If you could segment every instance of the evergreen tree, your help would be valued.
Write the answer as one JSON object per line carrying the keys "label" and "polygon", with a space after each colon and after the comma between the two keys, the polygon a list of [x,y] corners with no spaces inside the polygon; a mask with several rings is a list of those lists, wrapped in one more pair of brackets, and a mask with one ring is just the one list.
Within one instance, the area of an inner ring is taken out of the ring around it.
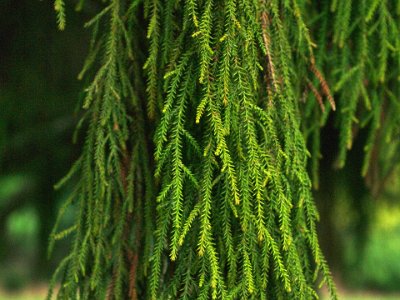
{"label": "evergreen tree", "polygon": [[[84,26],[92,30],[89,54],[79,77],[91,79],[81,104],[85,112],[78,128],[84,129],[85,141],[81,156],[57,187],[74,177],[78,179],[73,193],[60,211],[58,222],[69,205],[75,205],[79,211],[72,227],[59,231],[56,223],[51,238],[50,251],[55,240],[73,233],[74,239],[70,253],[60,264],[53,277],[53,285],[60,274],[62,283],[57,294],[61,299],[317,299],[316,279],[327,285],[332,299],[336,298],[335,288],[325,259],[320,249],[316,232],[317,211],[311,194],[312,184],[318,188],[321,129],[331,115],[339,130],[338,167],[344,167],[347,153],[360,128],[368,128],[362,172],[376,190],[397,164],[399,154],[400,112],[399,98],[400,42],[399,1],[349,0],[310,1],[300,0],[164,0],[110,0],[103,3],[79,1],[77,9],[90,5],[100,11]],[[59,28],[64,29],[66,22],[64,0],[55,0]]]}

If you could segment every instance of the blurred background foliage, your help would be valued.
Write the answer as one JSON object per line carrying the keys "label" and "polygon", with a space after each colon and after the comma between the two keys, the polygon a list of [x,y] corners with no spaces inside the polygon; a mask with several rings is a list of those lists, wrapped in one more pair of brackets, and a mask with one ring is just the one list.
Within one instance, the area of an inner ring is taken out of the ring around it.
{"label": "blurred background foliage", "polygon": [[[57,209],[69,191],[54,191],[53,186],[67,171],[79,153],[80,143],[72,143],[73,132],[79,118],[76,108],[77,99],[81,96],[84,84],[76,79],[84,59],[89,37],[83,26],[87,12],[68,13],[68,25],[63,32],[57,31],[52,1],[2,0],[0,4],[0,105],[0,299],[37,299],[31,293],[41,296],[46,290],[45,283],[58,261],[67,251],[68,239],[59,242],[51,259],[47,258],[48,237],[55,219]],[[340,171],[332,169],[335,154],[332,149],[337,149],[334,130],[328,125],[323,134],[321,176],[321,187],[315,194],[321,215],[320,230],[320,239],[340,290],[368,290],[369,294],[347,299],[399,299],[398,296],[377,296],[369,291],[384,293],[400,293],[400,182],[399,170],[395,171],[380,194],[375,197],[371,196],[360,175],[361,151],[356,144],[350,154],[346,168]],[[73,214],[73,207],[63,219],[64,227],[68,226]],[[362,146],[362,131],[357,139]],[[18,291],[23,291],[22,296],[17,296]]]}
{"label": "blurred background foliage", "polygon": [[33,281],[45,281],[64,250],[61,243],[57,254],[51,260],[47,260],[48,237],[54,223],[57,208],[63,200],[66,194],[54,191],[53,186],[68,170],[72,162],[76,159],[80,144],[73,145],[71,138],[79,116],[75,113],[76,103],[82,89],[82,83],[76,79],[86,52],[88,33],[82,30],[84,13],[80,15],[71,13],[70,26],[63,32],[58,31],[55,24],[53,4],[48,1],[17,1],[1,0],[0,5],[0,175],[0,282],[2,289],[18,289]]}

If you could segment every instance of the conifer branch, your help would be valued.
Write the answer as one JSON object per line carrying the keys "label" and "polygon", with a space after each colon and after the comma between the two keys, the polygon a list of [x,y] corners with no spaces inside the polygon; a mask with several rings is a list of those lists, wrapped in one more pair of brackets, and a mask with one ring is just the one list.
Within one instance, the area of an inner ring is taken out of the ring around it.
{"label": "conifer branch", "polygon": [[[57,187],[76,177],[75,189],[62,208],[51,236],[50,251],[55,240],[70,234],[74,236],[70,253],[55,272],[51,287],[62,276],[58,299],[100,299],[104,298],[159,299],[316,299],[315,281],[319,274],[329,290],[331,299],[336,299],[335,285],[317,239],[316,226],[318,215],[311,193],[311,182],[307,168],[310,146],[313,182],[318,186],[321,129],[331,115],[339,125],[338,166],[343,167],[359,126],[370,129],[365,148],[363,175],[387,177],[391,170],[388,161],[399,161],[399,117],[398,93],[400,30],[393,13],[394,1],[372,1],[368,7],[365,2],[338,0],[319,3],[301,0],[240,1],[236,0],[151,0],[135,1],[109,0],[85,26],[93,31],[88,57],[78,78],[91,78],[82,105],[86,113],[79,126],[87,129],[81,156]],[[73,203],[78,209],[73,227],[57,231],[63,214]],[[54,3],[60,30],[65,27],[64,1],[58,0]],[[379,170],[370,161],[383,162]],[[329,100],[326,108],[322,98]]]}

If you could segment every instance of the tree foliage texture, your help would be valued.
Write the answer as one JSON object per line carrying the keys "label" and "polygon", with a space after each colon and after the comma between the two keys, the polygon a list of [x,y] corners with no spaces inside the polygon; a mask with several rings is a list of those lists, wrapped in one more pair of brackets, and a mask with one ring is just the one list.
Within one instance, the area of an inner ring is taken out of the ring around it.
{"label": "tree foliage texture", "polygon": [[[342,167],[358,129],[368,126],[369,134],[365,147],[363,175],[375,182],[386,177],[398,162],[400,122],[399,90],[400,50],[400,2],[371,0],[334,0],[316,1],[294,0],[109,0],[101,3],[80,1],[78,7],[98,7],[99,11],[85,26],[93,31],[88,57],[79,78],[89,79],[82,104],[85,113],[78,127],[84,129],[85,141],[81,155],[60,185],[72,178],[77,178],[74,191],[60,211],[59,220],[69,205],[74,205],[78,212],[73,227],[62,230],[55,226],[51,238],[50,251],[55,240],[73,234],[71,252],[60,264],[54,275],[53,284],[61,276],[60,299],[317,299],[315,281],[326,284],[333,299],[337,297],[328,267],[319,247],[316,231],[318,216],[311,193],[312,181],[318,186],[319,143],[321,130],[330,115],[334,118],[339,132],[338,167]],[[55,0],[59,29],[66,25],[64,0]]]}

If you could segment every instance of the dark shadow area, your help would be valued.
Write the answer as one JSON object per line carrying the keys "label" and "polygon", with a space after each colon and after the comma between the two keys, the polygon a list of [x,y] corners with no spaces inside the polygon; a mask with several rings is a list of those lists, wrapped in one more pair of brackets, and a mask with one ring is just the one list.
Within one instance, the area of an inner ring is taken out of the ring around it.
{"label": "dark shadow area", "polygon": [[67,249],[62,244],[58,245],[56,253],[50,261],[47,257],[47,249],[50,232],[54,223],[57,209],[66,196],[54,190],[53,186],[68,170],[79,152],[79,145],[72,144],[72,135],[79,116],[74,113],[83,84],[76,79],[84,59],[89,36],[83,29],[83,16],[69,11],[69,23],[65,31],[61,32],[57,29],[53,3],[48,1],[15,1],[5,0],[0,2],[0,95],[0,284],[2,290],[13,290],[21,288],[33,281],[46,281],[60,258]]}

